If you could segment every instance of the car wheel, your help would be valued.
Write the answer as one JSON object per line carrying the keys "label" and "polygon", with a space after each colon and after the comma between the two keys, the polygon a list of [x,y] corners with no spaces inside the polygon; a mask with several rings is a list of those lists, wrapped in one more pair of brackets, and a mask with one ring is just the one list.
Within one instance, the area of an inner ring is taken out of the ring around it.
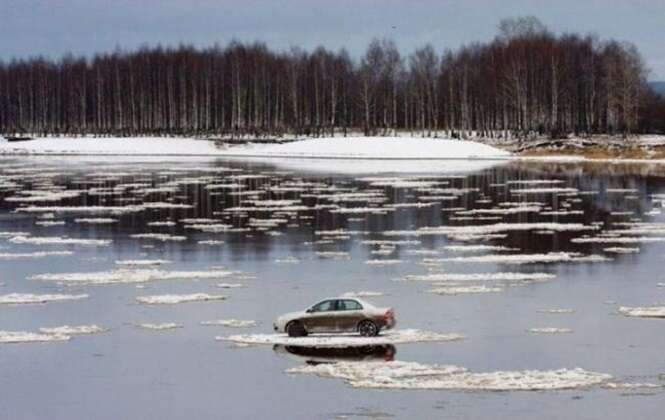
{"label": "car wheel", "polygon": [[358,326],[358,331],[361,336],[369,337],[378,335],[379,329],[376,324],[372,321],[368,320],[363,320],[365,321],[360,322]]}
{"label": "car wheel", "polygon": [[307,332],[302,324],[298,322],[292,322],[287,325],[286,330],[289,336],[292,337],[299,337],[306,336]]}

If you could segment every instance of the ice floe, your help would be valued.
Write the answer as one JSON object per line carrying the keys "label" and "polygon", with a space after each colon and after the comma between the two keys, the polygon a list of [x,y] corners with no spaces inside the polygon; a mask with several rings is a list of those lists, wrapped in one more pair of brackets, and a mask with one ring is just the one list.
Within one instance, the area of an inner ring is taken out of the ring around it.
{"label": "ice floe", "polygon": [[12,294],[0,295],[0,304],[43,304],[43,303],[84,299],[90,296],[86,294],[41,294],[19,293],[10,293]]}
{"label": "ice floe", "polygon": [[306,337],[290,337],[285,334],[255,334],[224,336],[214,337],[220,341],[229,341],[237,344],[252,345],[272,345],[277,344],[316,347],[339,347],[377,345],[414,343],[421,342],[438,342],[455,341],[463,339],[463,335],[452,333],[446,334],[414,329],[405,329],[401,330],[388,330],[375,337],[363,337],[356,334],[313,334]]}
{"label": "ice floe", "polygon": [[503,291],[503,288],[499,287],[493,287],[482,285],[461,286],[455,285],[447,285],[430,289],[428,292],[433,294],[444,295],[453,296],[451,295],[468,294],[495,293]]}
{"label": "ice floe", "polygon": [[72,336],[60,334],[49,334],[20,331],[0,331],[0,344],[4,343],[6,344],[21,343],[44,342],[52,342],[67,341],[71,339]]}
{"label": "ice floe", "polygon": [[351,292],[346,292],[341,295],[341,297],[355,297],[359,298],[366,297],[377,297],[382,296],[385,294],[381,292],[369,291],[349,291]]}
{"label": "ice floe", "polygon": [[119,260],[115,261],[115,264],[121,266],[125,267],[127,266],[131,267],[148,266],[157,266],[166,264],[170,264],[171,262],[170,260],[154,259],[144,259],[142,260]]}
{"label": "ice floe", "polygon": [[69,256],[74,254],[70,251],[36,251],[38,252],[24,253],[0,253],[0,260],[26,259],[30,259],[47,257],[56,256]]}
{"label": "ice floe", "polygon": [[244,287],[244,284],[240,283],[219,283],[215,285],[217,286],[216,287],[228,289],[235,288],[240,288]]}
{"label": "ice floe", "polygon": [[102,333],[108,331],[108,329],[94,324],[90,325],[84,325],[72,326],[66,325],[58,327],[43,328],[39,328],[40,333],[55,335],[64,335],[68,336],[75,335],[86,335]]}
{"label": "ice floe", "polygon": [[546,254],[492,254],[477,256],[454,257],[435,259],[434,262],[472,263],[475,263],[523,264],[547,263],[568,262],[596,262],[609,261],[609,258],[599,255],[584,255],[579,253],[569,252],[551,252]]}
{"label": "ice floe", "polygon": [[258,325],[256,321],[252,320],[225,319],[218,320],[202,321],[200,324],[204,326],[219,326],[235,328],[240,328],[253,327]]}
{"label": "ice floe", "polygon": [[516,282],[527,281],[543,281],[552,279],[557,276],[547,273],[522,273],[500,272],[495,273],[489,272],[487,273],[435,273],[423,275],[408,275],[403,278],[407,281],[417,281],[440,282],[449,281],[453,282],[468,281],[486,281],[490,280]]}
{"label": "ice floe", "polygon": [[540,371],[536,370],[514,371],[502,371],[482,373],[473,373],[462,367],[450,365],[429,365],[412,362],[403,362],[399,361],[385,362],[369,361],[371,362],[345,362],[305,365],[288,369],[286,373],[299,374],[312,374],[323,377],[341,379],[354,388],[413,389],[487,391],[541,391],[585,388],[605,383],[611,379],[612,375],[589,371],[579,368]]}
{"label": "ice floe", "polygon": [[653,306],[649,307],[620,307],[618,312],[626,316],[633,317],[656,318],[665,318],[665,306]]}
{"label": "ice floe", "polygon": [[216,279],[230,276],[234,272],[223,270],[193,271],[169,271],[154,269],[116,269],[110,271],[74,273],[51,273],[35,275],[29,278],[33,280],[54,281],[69,284],[90,284],[94,285],[115,284],[125,283],[129,284],[136,283],[142,283],[160,280],[179,280],[202,279]]}
{"label": "ice floe", "polygon": [[640,252],[640,248],[627,247],[606,247],[608,248],[603,248],[604,253],[605,252],[617,254],[627,254],[638,253]]}
{"label": "ice floe", "polygon": [[598,230],[598,226],[579,224],[581,223],[551,223],[543,222],[541,223],[501,223],[486,225],[456,226],[424,227],[416,230],[404,231],[384,231],[383,234],[389,236],[409,236],[432,235],[484,235],[509,232],[531,231],[538,230],[546,230],[558,232],[573,232],[577,231]]}
{"label": "ice floe", "polygon": [[175,329],[184,327],[180,324],[171,322],[166,322],[164,323],[143,323],[136,325],[139,327],[145,329],[158,331]]}
{"label": "ice floe", "polygon": [[116,223],[119,221],[117,219],[109,218],[77,218],[73,221],[79,224],[88,224],[92,225],[99,224],[111,224]]}
{"label": "ice floe", "polygon": [[203,293],[193,293],[191,294],[169,294],[161,295],[141,296],[136,298],[136,301],[142,304],[151,305],[174,304],[196,302],[211,301],[224,300],[228,297],[224,295]]}
{"label": "ice floe", "polygon": [[16,236],[9,239],[10,242],[17,244],[47,245],[67,245],[90,246],[106,246],[111,244],[112,240],[90,239],[86,239],[63,237],[44,237],[22,236]]}
{"label": "ice floe", "polygon": [[163,242],[170,241],[184,241],[188,238],[186,236],[165,234],[155,233],[144,233],[142,234],[131,234],[130,237],[134,239],[143,239],[159,241]]}
{"label": "ice floe", "polygon": [[564,334],[573,333],[572,329],[565,328],[549,327],[539,327],[535,328],[531,328],[527,330],[529,333],[538,334]]}
{"label": "ice floe", "polygon": [[548,309],[538,310],[538,312],[548,314],[571,314],[575,312],[573,309],[565,308],[550,308],[552,309]]}

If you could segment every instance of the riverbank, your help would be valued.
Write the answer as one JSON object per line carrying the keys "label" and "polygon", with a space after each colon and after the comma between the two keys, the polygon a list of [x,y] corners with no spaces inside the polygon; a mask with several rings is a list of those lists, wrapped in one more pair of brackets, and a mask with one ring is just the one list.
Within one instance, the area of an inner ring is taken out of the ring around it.
{"label": "riverbank", "polygon": [[47,137],[15,142],[7,141],[0,143],[0,154],[11,155],[80,155],[165,156],[259,157],[266,158],[347,159],[424,160],[451,159],[507,159],[511,156],[510,152],[479,142],[460,140],[405,137],[350,137],[320,138],[296,141],[285,144],[261,144],[229,145],[213,141],[188,138],[141,137],[129,138],[59,137]]}

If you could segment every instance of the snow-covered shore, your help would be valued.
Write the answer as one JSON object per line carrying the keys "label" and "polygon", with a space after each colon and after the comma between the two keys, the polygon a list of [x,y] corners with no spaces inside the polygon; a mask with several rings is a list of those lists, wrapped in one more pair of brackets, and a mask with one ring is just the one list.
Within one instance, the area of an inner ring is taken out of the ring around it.
{"label": "snow-covered shore", "polygon": [[0,154],[11,155],[112,155],[135,156],[190,156],[284,158],[333,159],[411,159],[426,160],[449,159],[509,159],[510,153],[488,145],[472,141],[398,137],[368,137],[322,138],[297,141],[285,144],[258,145],[254,144],[231,146],[218,145],[212,141],[187,138],[174,138],[142,137],[138,138],[46,137],[26,141],[14,142],[0,141]]}

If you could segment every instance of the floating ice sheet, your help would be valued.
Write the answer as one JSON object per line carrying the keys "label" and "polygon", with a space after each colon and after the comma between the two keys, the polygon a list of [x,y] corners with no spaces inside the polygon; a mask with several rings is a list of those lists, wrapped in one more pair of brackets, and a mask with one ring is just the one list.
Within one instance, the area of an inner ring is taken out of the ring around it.
{"label": "floating ice sheet", "polygon": [[22,331],[0,331],[0,343],[9,343],[7,344],[20,343],[45,342],[50,342],[67,341],[71,339],[71,336],[59,334],[51,334],[37,333]]}
{"label": "floating ice sheet", "polygon": [[573,332],[572,329],[567,328],[547,327],[538,327],[534,328],[531,328],[527,330],[529,333],[538,334],[568,334]]}
{"label": "floating ice sheet", "polygon": [[47,245],[68,245],[91,246],[105,246],[111,244],[111,240],[90,239],[86,239],[62,237],[43,237],[21,236],[16,236],[8,240],[11,242],[18,244]]}
{"label": "floating ice sheet", "polygon": [[665,318],[665,306],[652,306],[650,307],[620,307],[619,310],[620,313],[626,316],[633,317],[656,318]]}
{"label": "floating ice sheet", "polygon": [[53,256],[69,256],[74,254],[70,251],[37,251],[39,252],[23,253],[0,253],[0,260],[26,259],[31,259],[48,257]]}
{"label": "floating ice sheet", "polygon": [[0,304],[41,304],[51,302],[85,299],[89,296],[86,294],[40,294],[18,293],[10,293],[12,294],[0,295]]}
{"label": "floating ice sheet", "polygon": [[483,285],[460,286],[456,285],[452,285],[448,286],[443,286],[435,288],[428,290],[429,293],[452,296],[452,295],[467,294],[494,293],[503,291],[503,289],[499,287],[491,287]]}
{"label": "floating ice sheet", "polygon": [[409,275],[403,278],[407,281],[426,281],[430,282],[445,281],[451,281],[455,282],[464,281],[486,281],[490,280],[505,281],[542,281],[552,279],[557,276],[547,273],[519,273],[503,272],[493,273],[489,273],[435,273],[424,275]]}
{"label": "floating ice sheet", "polygon": [[611,379],[612,375],[588,371],[580,368],[539,371],[534,370],[516,371],[502,371],[483,373],[473,373],[462,367],[447,365],[429,365],[412,362],[393,361],[389,362],[342,362],[326,364],[306,365],[288,369],[287,373],[298,374],[312,374],[323,377],[341,379],[354,388],[419,389],[461,390],[480,391],[541,391],[585,388],[605,383]]}
{"label": "floating ice sheet", "polygon": [[424,227],[416,230],[398,231],[386,231],[382,233],[387,236],[409,236],[432,235],[484,235],[508,232],[531,231],[546,230],[558,232],[569,232],[593,230],[599,230],[598,226],[579,224],[581,223],[549,223],[544,222],[540,223],[500,223],[488,225],[454,226]]}
{"label": "floating ice sheet", "polygon": [[139,327],[145,329],[158,331],[174,329],[180,328],[184,327],[180,324],[171,322],[167,322],[165,323],[161,323],[157,324],[153,323],[143,323],[136,325]]}
{"label": "floating ice sheet", "polygon": [[36,280],[61,282],[67,284],[93,284],[95,285],[129,283],[142,283],[159,280],[215,279],[226,277],[233,274],[233,272],[224,270],[194,271],[169,271],[154,269],[117,269],[109,271],[81,273],[58,273],[33,275],[30,279]]}
{"label": "floating ice sheet", "polygon": [[221,341],[229,341],[237,344],[252,345],[272,345],[277,344],[299,346],[334,348],[341,347],[414,343],[419,342],[438,342],[455,341],[463,339],[463,335],[452,333],[446,334],[414,329],[406,329],[402,330],[388,330],[375,337],[363,337],[356,334],[315,334],[305,337],[290,337],[285,334],[258,334],[234,335],[225,337],[219,336],[214,339]]}
{"label": "floating ice sheet", "polygon": [[501,254],[492,254],[477,256],[456,257],[436,259],[434,262],[474,263],[489,263],[512,264],[556,263],[557,262],[594,262],[609,261],[609,258],[599,255],[589,255],[585,256],[579,253],[567,252],[552,252],[545,254],[511,254],[507,255]]}
{"label": "floating ice sheet", "polygon": [[174,304],[195,302],[212,301],[223,300],[227,299],[225,295],[203,293],[194,293],[190,294],[167,294],[163,295],[141,296],[136,298],[137,302],[148,305]]}
{"label": "floating ice sheet", "polygon": [[115,261],[115,264],[120,266],[127,267],[150,266],[157,266],[171,263],[171,260],[153,259],[144,259],[142,260],[119,260]]}
{"label": "floating ice sheet", "polygon": [[252,327],[258,325],[256,321],[252,320],[225,319],[218,320],[202,321],[200,324],[204,326],[219,326],[235,328],[241,328]]}
{"label": "floating ice sheet", "polygon": [[341,295],[341,297],[356,297],[360,298],[365,297],[377,297],[382,296],[385,294],[381,292],[371,291],[349,291],[351,292],[346,292]]}
{"label": "floating ice sheet", "polygon": [[94,325],[86,325],[72,326],[66,325],[58,327],[43,328],[39,328],[40,332],[45,334],[70,336],[73,335],[85,335],[102,333],[108,331],[108,329],[92,324]]}

